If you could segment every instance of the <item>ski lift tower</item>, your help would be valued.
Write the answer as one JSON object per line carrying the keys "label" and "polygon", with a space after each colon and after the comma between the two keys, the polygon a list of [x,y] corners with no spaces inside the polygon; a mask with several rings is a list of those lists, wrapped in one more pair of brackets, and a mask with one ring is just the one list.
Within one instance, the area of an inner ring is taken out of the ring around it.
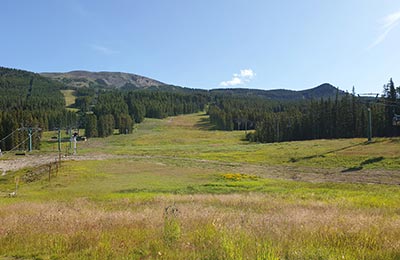
{"label": "ski lift tower", "polygon": [[42,131],[42,128],[36,127],[22,127],[17,129],[19,131],[23,131],[27,130],[28,132],[29,143],[28,147],[28,151],[31,152],[32,152],[33,148],[32,145],[32,141],[33,131],[38,131],[36,132]]}
{"label": "ski lift tower", "polygon": [[[368,142],[371,142],[372,140],[372,113],[370,105],[371,100],[369,100],[367,101],[368,121],[367,132],[368,138]],[[374,99],[375,101],[378,99],[379,95],[379,93],[365,93],[363,94],[359,94],[358,97],[365,98]]]}

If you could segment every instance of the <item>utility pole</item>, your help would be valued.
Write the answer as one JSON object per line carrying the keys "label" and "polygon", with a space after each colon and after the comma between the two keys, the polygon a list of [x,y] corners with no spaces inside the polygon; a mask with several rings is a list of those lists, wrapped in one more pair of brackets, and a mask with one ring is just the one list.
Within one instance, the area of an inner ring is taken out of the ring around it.
{"label": "utility pole", "polygon": [[372,123],[371,108],[368,108],[368,142],[371,142],[372,140]]}
{"label": "utility pole", "polygon": [[[38,127],[22,127],[17,129],[13,132],[18,131],[27,130],[28,134],[28,151],[31,152],[32,152],[33,148],[33,141],[32,139],[33,135],[33,131],[41,131],[42,129]],[[11,135],[7,136],[6,137],[6,138],[10,136]],[[4,139],[1,140],[5,140],[5,137]]]}
{"label": "utility pole", "polygon": [[61,130],[59,127],[58,132],[58,152],[61,153]]}
{"label": "utility pole", "polygon": [[77,153],[77,133],[74,133],[73,138],[74,146],[73,155],[76,155]]}
{"label": "utility pole", "polygon": [[[59,159],[57,160],[59,160],[58,164],[60,167],[61,163],[61,130],[59,127],[58,132],[58,153],[59,157],[58,155]],[[49,182],[50,180],[50,172],[49,174]]]}
{"label": "utility pole", "polygon": [[29,152],[32,152],[32,128],[30,128],[28,129],[29,143]]}
{"label": "utility pole", "polygon": [[72,128],[69,128],[69,137],[70,135],[69,144],[69,151],[73,150],[72,149],[72,137],[73,139],[72,132]]}

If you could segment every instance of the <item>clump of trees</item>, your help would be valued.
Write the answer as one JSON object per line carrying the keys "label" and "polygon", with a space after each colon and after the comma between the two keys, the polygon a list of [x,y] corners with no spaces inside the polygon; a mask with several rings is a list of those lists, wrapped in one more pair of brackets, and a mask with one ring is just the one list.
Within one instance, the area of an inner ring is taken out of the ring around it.
{"label": "clump of trees", "polygon": [[47,130],[62,126],[76,124],[77,117],[75,113],[66,110],[64,97],[60,91],[62,84],[52,81],[37,74],[25,71],[0,67],[0,141],[0,149],[5,150],[9,150],[18,146],[18,149],[26,149],[28,145],[27,139],[29,128],[35,129],[33,132],[33,146],[35,149],[39,148],[40,132],[38,129]]}

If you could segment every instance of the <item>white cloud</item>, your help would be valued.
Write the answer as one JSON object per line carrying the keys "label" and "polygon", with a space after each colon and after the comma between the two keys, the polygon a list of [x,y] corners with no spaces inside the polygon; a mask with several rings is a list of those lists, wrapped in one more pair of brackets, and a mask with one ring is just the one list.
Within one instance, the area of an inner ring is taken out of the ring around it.
{"label": "white cloud", "polygon": [[232,86],[242,85],[250,81],[256,75],[253,71],[252,69],[244,69],[239,71],[241,72],[233,74],[233,76],[231,80],[221,82],[220,85],[221,86],[225,87]]}
{"label": "white cloud", "polygon": [[93,44],[95,45],[90,45],[90,46],[93,50],[106,55],[110,55],[118,53],[118,51],[112,49],[104,46],[98,45],[97,45]]}
{"label": "white cloud", "polygon": [[391,15],[386,16],[383,20],[384,23],[383,28],[388,29],[388,28],[392,28],[397,25],[400,19],[400,11],[398,11],[398,12],[390,14]]}
{"label": "white cloud", "polygon": [[383,31],[377,38],[367,49],[370,49],[376,46],[385,40],[389,33],[391,31],[400,24],[400,11],[393,13],[388,15],[381,20],[382,25],[381,28]]}
{"label": "white cloud", "polygon": [[255,76],[255,73],[250,69],[243,69],[245,70],[241,70],[240,74],[241,76],[246,78],[251,79]]}
{"label": "white cloud", "polygon": [[228,81],[224,81],[219,84],[222,86],[226,86],[224,87],[231,86],[239,85],[243,84],[243,82],[240,78],[236,77],[233,77],[232,79]]}

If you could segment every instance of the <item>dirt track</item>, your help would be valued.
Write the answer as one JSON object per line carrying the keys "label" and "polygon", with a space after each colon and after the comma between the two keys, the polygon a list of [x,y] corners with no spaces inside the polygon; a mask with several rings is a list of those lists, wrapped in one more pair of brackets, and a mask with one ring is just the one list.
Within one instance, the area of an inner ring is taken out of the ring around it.
{"label": "dirt track", "polygon": [[[85,155],[62,157],[62,161],[104,160],[107,159],[130,159],[151,160],[155,162],[160,161],[167,163],[173,161],[183,161],[190,162],[191,167],[208,168],[217,168],[226,171],[258,175],[259,177],[286,179],[295,181],[318,182],[337,182],[381,184],[400,185],[400,171],[380,170],[375,170],[365,169],[357,171],[347,172],[340,168],[329,169],[323,168],[302,167],[282,166],[269,166],[240,163],[232,163],[216,161],[204,160],[163,156],[148,156],[96,154]],[[0,172],[14,171],[29,167],[35,167],[53,162],[58,158],[54,155],[28,155],[0,160]]]}
{"label": "dirt track", "polygon": [[[55,155],[25,155],[27,156],[13,157],[12,159],[8,159],[0,160],[0,171],[4,170],[7,171],[13,171],[29,167],[34,167],[46,164],[58,160],[58,157]],[[63,156],[61,161],[76,160],[102,160],[110,158],[114,158],[117,156],[112,156],[104,154],[98,155],[74,156],[69,156],[67,157]]]}

